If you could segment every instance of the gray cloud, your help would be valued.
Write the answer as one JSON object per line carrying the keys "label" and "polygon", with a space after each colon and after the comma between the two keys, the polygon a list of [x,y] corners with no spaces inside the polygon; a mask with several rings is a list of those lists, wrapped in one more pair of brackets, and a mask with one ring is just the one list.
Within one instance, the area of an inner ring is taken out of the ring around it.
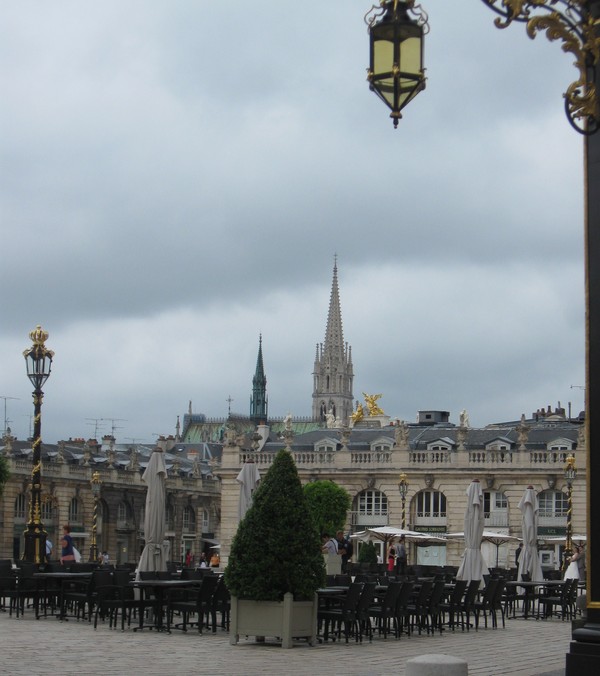
{"label": "gray cloud", "polygon": [[57,354],[46,397],[44,424],[49,438],[85,435],[85,417],[127,418],[125,437],[170,431],[189,403],[210,415],[224,415],[230,394],[236,410],[247,412],[259,332],[263,332],[271,412],[309,415],[315,342],[323,340],[333,255],[338,252],[346,338],[354,348],[356,392],[381,391],[386,412],[413,420],[417,408],[469,409],[474,423],[514,417],[560,399],[582,409],[583,362],[582,143],[563,117],[562,93],[576,75],[571,58],[541,36],[530,42],[520,24],[502,32],[493,27],[493,13],[474,0],[458,16],[454,2],[426,2],[432,30],[426,39],[427,89],[412,102],[395,132],[384,106],[369,92],[365,79],[368,49],[361,2],[308,2],[288,7],[262,1],[235,6],[204,2],[76,4],[57,1],[47,6],[25,1],[0,7],[0,64],[6,100],[1,110],[0,209],[3,224],[2,313],[5,319],[0,337],[4,395],[21,397],[8,408],[17,435],[25,436],[30,403],[20,352],[27,346],[27,331],[42,322]]}

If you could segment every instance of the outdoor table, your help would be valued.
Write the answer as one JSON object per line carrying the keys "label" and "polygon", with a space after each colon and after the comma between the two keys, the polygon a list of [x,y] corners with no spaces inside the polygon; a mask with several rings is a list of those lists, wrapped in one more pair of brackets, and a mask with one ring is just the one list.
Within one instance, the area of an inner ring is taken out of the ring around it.
{"label": "outdoor table", "polygon": [[[92,572],[71,572],[63,571],[61,572],[42,572],[34,573],[33,577],[36,582],[35,609],[36,620],[40,618],[39,609],[40,586],[43,582],[43,592],[45,598],[48,592],[48,581],[54,581],[59,583],[59,613],[55,616],[62,621],[66,619],[66,611],[64,605],[64,593],[66,583],[76,581],[89,580],[92,576]],[[44,604],[44,617],[47,617],[47,608]]]}
{"label": "outdoor table", "polygon": [[178,589],[182,589],[202,585],[202,579],[191,580],[171,579],[167,580],[157,579],[152,580],[134,580],[128,584],[143,591],[148,589],[153,593],[155,600],[154,621],[152,625],[143,625],[134,628],[134,631],[148,627],[161,631],[165,630],[163,618],[163,610],[170,591]]}
{"label": "outdoor table", "polygon": [[561,580],[527,581],[521,581],[511,580],[506,582],[506,589],[511,588],[522,587],[525,591],[525,596],[523,606],[523,619],[528,619],[531,613],[529,612],[532,610],[531,603],[534,599],[535,589],[541,587],[554,587],[562,585],[564,582]]}

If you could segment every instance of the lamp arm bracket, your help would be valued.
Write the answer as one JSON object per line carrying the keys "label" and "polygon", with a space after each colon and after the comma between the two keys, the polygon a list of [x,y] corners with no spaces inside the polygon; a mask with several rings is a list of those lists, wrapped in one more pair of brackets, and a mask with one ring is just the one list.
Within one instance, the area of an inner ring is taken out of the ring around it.
{"label": "lamp arm bracket", "polygon": [[596,132],[600,126],[600,108],[595,83],[596,68],[600,60],[600,20],[591,9],[589,0],[481,0],[484,4],[500,16],[493,21],[499,29],[507,28],[513,21],[525,23],[527,33],[532,40],[540,32],[544,32],[550,41],[561,40],[563,51],[572,53],[575,57],[574,64],[579,72],[579,78],[570,85],[565,93],[565,109],[568,120],[575,130],[585,135],[590,135]]}

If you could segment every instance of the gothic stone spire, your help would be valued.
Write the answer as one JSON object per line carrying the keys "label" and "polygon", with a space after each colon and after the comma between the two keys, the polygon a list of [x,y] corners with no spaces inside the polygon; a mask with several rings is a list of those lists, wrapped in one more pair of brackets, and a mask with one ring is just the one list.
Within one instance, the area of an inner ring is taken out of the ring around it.
{"label": "gothic stone spire", "polygon": [[344,343],[340,300],[339,295],[337,260],[336,256],[333,271],[333,277],[324,345],[317,346],[314,369],[313,412],[313,418],[323,421],[330,412],[337,418],[346,419],[351,415],[353,407],[353,394],[352,390],[353,374],[351,351],[347,343]]}

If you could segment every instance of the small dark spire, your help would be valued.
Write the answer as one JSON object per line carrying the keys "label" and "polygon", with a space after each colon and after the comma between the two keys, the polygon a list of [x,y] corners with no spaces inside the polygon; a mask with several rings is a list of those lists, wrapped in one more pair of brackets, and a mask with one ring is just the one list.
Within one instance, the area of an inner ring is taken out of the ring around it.
{"label": "small dark spire", "polygon": [[253,387],[250,405],[250,417],[252,421],[258,424],[267,420],[268,406],[267,390],[266,389],[267,381],[264,370],[262,346],[262,333],[259,336],[259,347],[255,374],[253,378]]}

